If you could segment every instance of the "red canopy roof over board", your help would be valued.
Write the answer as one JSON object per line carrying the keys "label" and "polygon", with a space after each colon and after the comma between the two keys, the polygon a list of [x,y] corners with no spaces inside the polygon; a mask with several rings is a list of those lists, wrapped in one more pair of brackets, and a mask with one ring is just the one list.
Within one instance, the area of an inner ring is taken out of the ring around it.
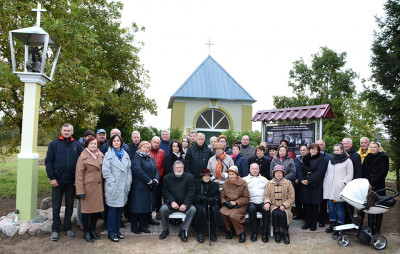
{"label": "red canopy roof over board", "polygon": [[267,110],[261,110],[256,112],[252,119],[253,122],[260,121],[272,122],[290,120],[298,120],[328,118],[333,118],[335,117],[331,108],[329,104],[324,104],[322,105],[317,105],[300,107],[288,108],[277,109]]}

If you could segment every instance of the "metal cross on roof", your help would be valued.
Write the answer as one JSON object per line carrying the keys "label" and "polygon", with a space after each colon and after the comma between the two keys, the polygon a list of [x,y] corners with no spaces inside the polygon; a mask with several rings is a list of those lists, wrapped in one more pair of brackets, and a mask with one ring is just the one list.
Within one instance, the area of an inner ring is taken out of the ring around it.
{"label": "metal cross on roof", "polygon": [[211,43],[210,38],[207,44],[206,42],[205,45],[208,45],[209,49],[209,56],[210,54],[210,47],[214,45],[215,44]]}
{"label": "metal cross on roof", "polygon": [[36,11],[37,13],[37,17],[36,26],[37,26],[41,27],[40,26],[41,13],[39,12],[43,12],[47,11],[45,9],[41,9],[41,5],[39,2],[38,5],[37,9],[32,9],[32,11]]}

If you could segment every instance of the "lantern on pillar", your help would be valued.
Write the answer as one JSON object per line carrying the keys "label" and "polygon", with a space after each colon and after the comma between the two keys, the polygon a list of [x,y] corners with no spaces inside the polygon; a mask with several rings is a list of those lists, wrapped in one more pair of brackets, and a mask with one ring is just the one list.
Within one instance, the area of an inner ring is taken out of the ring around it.
{"label": "lantern on pillar", "polygon": [[[24,83],[24,95],[21,140],[21,150],[18,156],[17,189],[17,194],[16,207],[20,214],[19,218],[25,220],[29,220],[36,216],[37,210],[38,160],[37,145],[39,110],[41,87],[52,80],[60,51],[60,47],[40,26],[40,12],[45,11],[41,9],[41,5],[38,3],[38,8],[32,10],[37,12],[37,21],[36,26],[10,31],[9,34],[12,64],[12,70]],[[16,60],[14,46],[15,42],[14,37],[23,43],[25,48],[24,62],[17,63]],[[50,76],[46,74],[46,63],[52,61]]]}

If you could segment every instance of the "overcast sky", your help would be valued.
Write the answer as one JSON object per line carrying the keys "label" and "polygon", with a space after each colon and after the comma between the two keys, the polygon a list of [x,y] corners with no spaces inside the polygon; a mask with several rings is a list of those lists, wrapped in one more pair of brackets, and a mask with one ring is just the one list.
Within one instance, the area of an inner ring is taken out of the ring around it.
{"label": "overcast sky", "polygon": [[[312,54],[318,53],[320,47],[326,46],[338,52],[347,52],[347,68],[351,68],[363,78],[367,78],[372,74],[369,68],[373,31],[377,29],[374,15],[383,16],[383,0],[318,0],[308,1],[288,0],[284,1],[252,0],[242,1],[228,0],[122,0],[124,7],[122,15],[122,22],[125,27],[133,22],[146,27],[146,32],[137,33],[136,40],[146,43],[139,54],[141,62],[150,73],[150,88],[146,91],[147,96],[156,100],[158,108],[158,116],[145,115],[145,125],[160,128],[170,128],[171,110],[167,109],[169,99],[209,54],[209,48],[206,44],[209,38],[214,45],[210,49],[210,55],[246,90],[258,101],[253,104],[253,116],[257,110],[273,109],[272,95],[293,95],[288,85],[288,74],[294,62],[302,57],[308,64]],[[253,124],[253,130],[260,130],[260,123]],[[360,90],[362,85],[358,79],[357,85]]]}

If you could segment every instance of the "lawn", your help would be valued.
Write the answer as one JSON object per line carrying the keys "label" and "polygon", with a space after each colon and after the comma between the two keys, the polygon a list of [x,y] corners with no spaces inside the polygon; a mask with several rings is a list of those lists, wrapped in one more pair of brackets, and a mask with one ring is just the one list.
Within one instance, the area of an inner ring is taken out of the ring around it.
{"label": "lawn", "polygon": [[[17,174],[18,161],[17,154],[15,154],[7,158],[4,162],[0,162],[0,196],[8,198],[15,197],[16,192]],[[49,179],[47,177],[44,165],[39,165],[38,172],[38,194],[40,195],[50,193],[51,187],[49,183]],[[44,160],[47,150],[47,146],[39,146],[38,149],[39,157],[39,161]]]}

